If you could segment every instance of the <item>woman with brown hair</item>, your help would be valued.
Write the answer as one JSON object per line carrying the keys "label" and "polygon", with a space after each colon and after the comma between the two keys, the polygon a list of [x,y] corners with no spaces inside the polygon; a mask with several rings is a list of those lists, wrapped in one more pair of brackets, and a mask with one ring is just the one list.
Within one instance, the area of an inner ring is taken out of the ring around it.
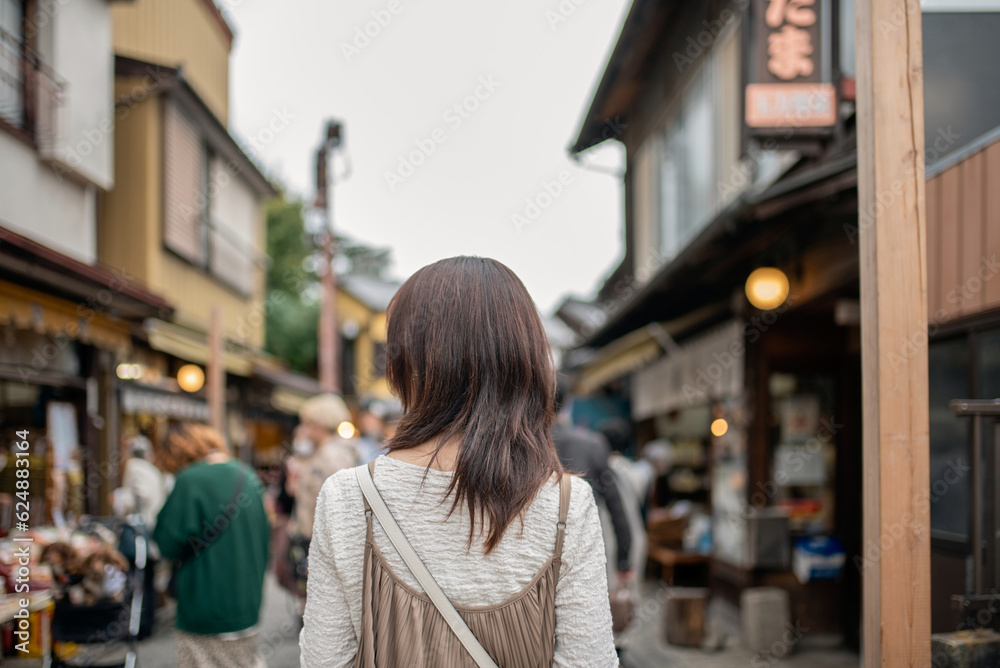
{"label": "woman with brown hair", "polygon": [[157,458],[162,468],[177,475],[174,487],[159,514],[153,536],[163,556],[175,561],[176,633],[177,665],[199,668],[222,668],[230,666],[263,667],[256,628],[261,604],[264,575],[267,566],[270,529],[263,505],[263,489],[259,479],[251,469],[231,456],[222,437],[216,430],[201,424],[178,424],[169,429]]}
{"label": "woman with brown hair", "polygon": [[564,476],[549,433],[553,420],[554,373],[548,344],[539,316],[521,281],[505,266],[491,259],[458,256],[422,268],[401,287],[387,310],[387,378],[406,411],[387,446],[389,451],[368,466],[340,471],[325,482],[319,498],[309,559],[309,582],[303,629],[300,638],[302,667],[323,666],[584,666],[600,668],[618,665],[612,637],[604,547],[597,510],[590,487],[581,478]]}

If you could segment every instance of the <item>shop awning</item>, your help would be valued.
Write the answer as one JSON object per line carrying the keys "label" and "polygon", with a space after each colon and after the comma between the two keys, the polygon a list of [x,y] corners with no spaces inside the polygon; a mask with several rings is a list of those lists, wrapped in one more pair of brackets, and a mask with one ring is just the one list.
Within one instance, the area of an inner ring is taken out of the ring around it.
{"label": "shop awning", "polygon": [[[188,361],[204,365],[209,361],[208,341],[206,333],[157,319],[150,319],[145,322],[145,329],[150,347],[154,349]],[[242,350],[226,345],[223,352],[224,367],[228,373],[245,377],[251,376],[253,370],[253,353],[248,350]]]}
{"label": "shop awning", "polygon": [[270,400],[272,406],[275,410],[292,415],[297,415],[301,407],[306,400],[322,392],[318,382],[313,378],[285,369],[274,363],[269,363],[264,359],[259,359],[254,366],[253,371],[255,376],[273,385]]}
{"label": "shop awning", "polygon": [[103,349],[125,354],[131,349],[131,332],[128,324],[114,319],[90,306],[71,302],[0,280],[0,323],[4,323],[52,337],[68,337]]}
{"label": "shop awning", "polygon": [[707,321],[715,319],[728,308],[725,302],[710,302],[674,320],[662,322],[652,322],[613,341],[600,349],[594,357],[583,365],[575,391],[582,393],[589,393],[614,380],[632,372],[659,357],[663,351],[671,352],[676,346],[671,338]]}
{"label": "shop awning", "polygon": [[88,264],[62,254],[5,226],[0,226],[0,279],[67,301],[83,315],[93,312],[112,318],[137,322],[148,317],[167,317],[174,310],[167,301],[143,288],[130,277],[119,272]]}
{"label": "shop awning", "polygon": [[612,381],[633,371],[648,362],[660,356],[662,348],[650,327],[644,328],[631,332],[604,347],[582,368],[576,386],[576,391],[585,394],[591,392]]}

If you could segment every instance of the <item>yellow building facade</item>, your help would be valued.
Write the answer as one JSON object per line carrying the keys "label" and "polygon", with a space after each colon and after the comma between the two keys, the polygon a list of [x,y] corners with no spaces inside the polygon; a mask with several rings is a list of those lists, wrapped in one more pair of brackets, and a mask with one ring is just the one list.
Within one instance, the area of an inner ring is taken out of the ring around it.
{"label": "yellow building facade", "polygon": [[117,268],[177,306],[173,322],[201,334],[207,331],[212,306],[220,308],[227,340],[257,351],[263,347],[266,231],[264,200],[275,191],[228,133],[228,62],[232,33],[211,0],[138,0],[113,6],[113,41],[116,51],[115,188],[103,196],[98,236],[99,262]]}
{"label": "yellow building facade", "polygon": [[346,393],[358,397],[385,399],[391,396],[385,376],[386,308],[399,285],[362,276],[345,276],[338,279],[337,311],[342,343],[345,347],[342,359],[345,364],[343,385]]}

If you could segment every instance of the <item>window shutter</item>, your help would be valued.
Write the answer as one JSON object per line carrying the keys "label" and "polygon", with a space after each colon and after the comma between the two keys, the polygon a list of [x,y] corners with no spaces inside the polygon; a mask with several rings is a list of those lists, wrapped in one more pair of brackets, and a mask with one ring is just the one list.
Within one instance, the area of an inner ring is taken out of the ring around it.
{"label": "window shutter", "polygon": [[206,261],[206,231],[204,221],[206,204],[205,181],[205,148],[195,127],[174,104],[168,104],[166,108],[164,154],[164,194],[165,198],[163,236],[163,242],[166,247],[188,260],[198,265],[204,265]]}
{"label": "window shutter", "polygon": [[210,164],[211,201],[210,205],[211,233],[211,272],[220,279],[247,296],[253,292],[254,266],[256,252],[257,202],[253,192],[237,173],[229,170],[221,158],[213,157]]}

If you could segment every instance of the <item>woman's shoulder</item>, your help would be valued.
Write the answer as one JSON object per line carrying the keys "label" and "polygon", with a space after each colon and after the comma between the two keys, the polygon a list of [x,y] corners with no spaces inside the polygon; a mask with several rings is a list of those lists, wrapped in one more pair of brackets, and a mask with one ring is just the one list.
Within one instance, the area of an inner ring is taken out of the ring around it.
{"label": "woman's shoulder", "polygon": [[357,478],[355,467],[348,467],[339,470],[328,477],[323,484],[320,494],[320,498],[326,497],[331,501],[344,501],[350,499],[361,497],[360,487]]}
{"label": "woman's shoulder", "polygon": [[[569,506],[567,510],[567,524],[573,524],[596,510],[592,488],[586,480],[579,476],[566,474],[570,487],[570,495]],[[541,488],[532,506],[533,511],[543,513],[546,517],[557,515],[560,501],[561,488],[559,479],[554,475]]]}
{"label": "woman's shoulder", "polygon": [[574,475],[566,475],[570,479],[571,489],[570,502],[568,511],[570,517],[583,515],[589,513],[592,508],[596,509],[595,501],[592,488],[589,482],[580,476]]}

